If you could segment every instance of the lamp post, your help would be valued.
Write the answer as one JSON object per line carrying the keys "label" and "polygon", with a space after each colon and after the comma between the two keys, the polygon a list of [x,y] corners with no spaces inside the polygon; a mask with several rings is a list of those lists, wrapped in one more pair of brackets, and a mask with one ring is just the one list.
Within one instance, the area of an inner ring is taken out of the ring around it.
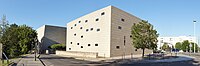
{"label": "lamp post", "polygon": [[192,44],[190,42],[189,48],[190,46],[189,54],[190,56],[191,52]]}
{"label": "lamp post", "polygon": [[193,21],[194,25],[194,39],[195,37],[194,41],[195,39],[194,43],[194,53],[196,53],[196,52],[195,49],[196,50],[195,46],[196,40],[195,36],[196,37],[195,29],[195,25],[196,21]]}

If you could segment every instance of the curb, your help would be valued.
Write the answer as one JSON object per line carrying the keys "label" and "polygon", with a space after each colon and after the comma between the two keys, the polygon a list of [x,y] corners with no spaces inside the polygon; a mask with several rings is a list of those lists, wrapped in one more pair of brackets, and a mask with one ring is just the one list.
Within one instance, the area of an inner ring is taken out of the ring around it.
{"label": "curb", "polygon": [[46,66],[46,64],[39,58],[38,58],[43,65]]}
{"label": "curb", "polygon": [[40,55],[37,57],[41,63],[45,66],[48,66],[39,58],[40,56]]}
{"label": "curb", "polygon": [[13,62],[9,64],[9,66],[13,66],[11,65],[16,64],[17,65],[22,59],[23,58],[19,58],[19,59],[16,63],[12,61]]}
{"label": "curb", "polygon": [[7,65],[9,66],[11,66],[16,63],[13,62],[9,64]]}

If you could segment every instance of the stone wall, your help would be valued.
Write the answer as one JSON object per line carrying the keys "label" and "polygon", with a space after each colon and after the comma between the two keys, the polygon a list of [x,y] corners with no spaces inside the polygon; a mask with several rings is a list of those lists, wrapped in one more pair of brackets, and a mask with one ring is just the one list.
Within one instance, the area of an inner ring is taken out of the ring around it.
{"label": "stone wall", "polygon": [[70,56],[83,57],[88,57],[97,58],[98,57],[98,53],[90,52],[85,52],[71,51],[56,51],[56,55],[66,56]]}

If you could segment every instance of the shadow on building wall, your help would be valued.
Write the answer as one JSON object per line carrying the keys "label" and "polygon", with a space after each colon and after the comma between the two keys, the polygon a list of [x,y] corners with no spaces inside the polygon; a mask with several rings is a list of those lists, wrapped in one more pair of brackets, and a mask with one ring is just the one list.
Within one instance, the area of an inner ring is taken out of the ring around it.
{"label": "shadow on building wall", "polygon": [[51,51],[48,53],[55,53],[55,51],[49,48],[48,47],[54,44],[60,44],[60,43],[52,40],[46,37],[43,37],[41,40],[40,44],[39,42],[39,53],[42,54],[46,53],[46,50]]}

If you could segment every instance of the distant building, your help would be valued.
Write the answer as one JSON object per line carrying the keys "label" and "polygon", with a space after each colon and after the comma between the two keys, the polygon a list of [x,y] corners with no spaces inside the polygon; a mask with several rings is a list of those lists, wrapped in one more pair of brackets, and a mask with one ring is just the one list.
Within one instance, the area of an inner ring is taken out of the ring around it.
{"label": "distant building", "polygon": [[40,43],[39,45],[39,49],[40,53],[44,53],[46,49],[47,50],[50,48],[47,48],[53,44],[65,44],[66,42],[66,27],[61,27],[48,25],[44,25],[39,28],[37,30],[39,43]]}
{"label": "distant building", "polygon": [[174,47],[177,42],[182,42],[186,40],[190,41],[188,42],[192,42],[196,43],[196,38],[191,36],[180,36],[178,37],[158,37],[158,40],[157,45],[158,45],[157,49],[161,49],[159,48],[162,47],[164,43],[168,43],[171,47],[172,44]]}

